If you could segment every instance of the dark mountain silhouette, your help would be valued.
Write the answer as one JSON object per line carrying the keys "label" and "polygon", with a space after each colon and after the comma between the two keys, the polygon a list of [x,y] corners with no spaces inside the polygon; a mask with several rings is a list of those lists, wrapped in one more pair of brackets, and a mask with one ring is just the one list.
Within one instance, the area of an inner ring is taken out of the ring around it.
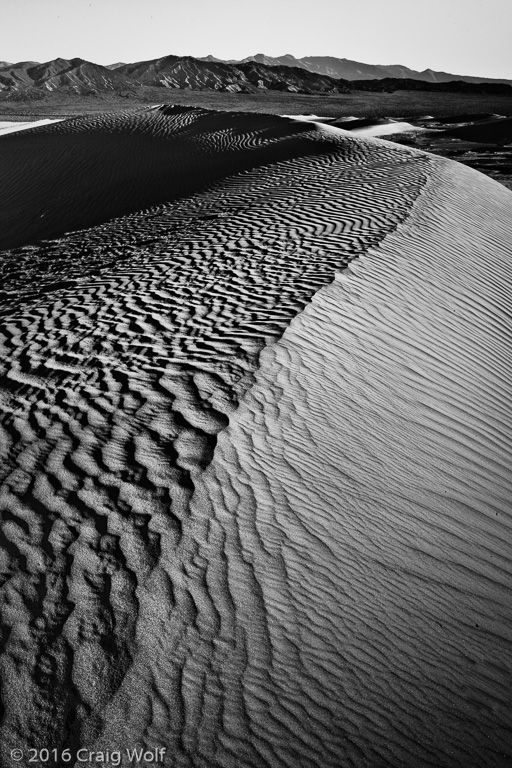
{"label": "dark mountain silhouette", "polygon": [[402,65],[371,65],[346,59],[329,56],[311,56],[298,59],[289,54],[278,57],[269,57],[264,54],[257,54],[242,61],[246,62],[252,60],[271,66],[283,65],[303,68],[309,71],[335,78],[340,78],[348,80],[363,80],[393,78],[403,78],[433,83],[440,83],[454,81],[461,81],[471,83],[501,83],[512,84],[512,80],[459,75],[427,69],[422,72],[416,71]]}
{"label": "dark mountain silhouette", "polygon": [[[313,58],[297,60],[288,54],[275,60],[260,54],[254,58],[236,63],[220,61],[211,56],[199,59],[188,56],[171,55],[147,61],[103,66],[77,58],[69,59],[59,58],[43,63],[31,61],[0,65],[0,98],[11,100],[23,100],[40,99],[55,91],[81,95],[108,93],[124,96],[141,96],[152,88],[210,90],[238,93],[252,93],[275,91],[308,94],[339,94],[354,91],[383,91],[408,90],[449,91],[472,93],[512,94],[511,86],[499,81],[482,82],[452,81],[435,82],[403,77],[406,68],[394,67],[403,74],[389,77],[351,80],[332,75],[336,68],[331,63],[346,61],[329,57],[317,58],[316,71],[311,71]],[[295,62],[301,62],[296,66],[291,66]],[[325,74],[326,68],[331,74]]]}

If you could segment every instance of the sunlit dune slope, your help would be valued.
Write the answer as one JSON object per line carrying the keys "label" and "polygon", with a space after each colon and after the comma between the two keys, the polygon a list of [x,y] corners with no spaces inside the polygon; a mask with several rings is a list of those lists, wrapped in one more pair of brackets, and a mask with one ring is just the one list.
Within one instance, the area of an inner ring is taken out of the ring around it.
{"label": "sunlit dune slope", "polygon": [[0,137],[12,133],[24,130],[30,130],[41,125],[51,124],[59,120],[45,119],[35,121],[27,122],[0,121]]}
{"label": "sunlit dune slope", "polygon": [[[512,752],[512,601],[512,474],[512,321],[511,193],[498,184],[453,163],[438,160],[407,221],[318,292],[277,343],[262,353],[255,382],[220,441],[193,501],[211,530],[204,559],[218,561],[220,548],[228,554],[216,578],[229,586],[230,600],[212,601],[224,621],[234,620],[246,642],[240,645],[239,680],[244,680],[247,731],[260,755],[272,753],[275,765],[332,766],[424,766],[472,768],[508,766]],[[188,691],[189,703],[199,696],[199,687]],[[219,594],[211,583],[208,594]]]}

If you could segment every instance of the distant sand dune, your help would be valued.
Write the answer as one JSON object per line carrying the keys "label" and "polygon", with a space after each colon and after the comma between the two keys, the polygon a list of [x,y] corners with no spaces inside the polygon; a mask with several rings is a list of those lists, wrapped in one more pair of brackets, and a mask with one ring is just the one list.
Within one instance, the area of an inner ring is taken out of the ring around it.
{"label": "distant sand dune", "polygon": [[512,117],[507,118],[502,118],[486,121],[481,121],[471,125],[466,125],[450,129],[446,133],[464,140],[486,143],[507,144],[512,144]]}
{"label": "distant sand dune", "polygon": [[356,119],[343,117],[329,122],[331,126],[338,127],[344,130],[348,130],[354,135],[370,137],[376,137],[412,131],[425,131],[423,127],[414,125],[408,122],[386,118],[376,118]]}
{"label": "distant sand dune", "polygon": [[61,121],[57,119],[41,119],[41,120],[26,122],[0,121],[0,137],[11,133],[36,128],[36,127]]}
{"label": "distant sand dune", "polygon": [[[6,766],[12,747],[168,747],[164,765],[200,768],[431,766],[470,768],[505,766],[512,747],[510,724],[510,524],[512,431],[510,427],[510,192],[481,175],[425,153],[323,127],[269,116],[221,115],[163,108],[103,117],[94,124],[69,121],[44,129],[45,158],[35,169],[43,176],[60,138],[65,159],[57,163],[62,199],[84,199],[97,181],[102,207],[91,205],[82,221],[117,210],[98,165],[88,163],[94,145],[109,174],[120,161],[116,185],[135,167],[144,207],[157,177],[158,194],[190,195],[50,241],[0,253],[1,297],[0,440],[4,520],[3,579],[3,747]],[[72,139],[76,137],[88,179],[74,187]],[[21,216],[13,203],[11,238],[22,237]],[[36,137],[23,144],[27,170],[32,166]],[[27,174],[16,190],[19,204],[29,195]],[[148,175],[134,148],[150,152]],[[38,174],[33,204],[44,201]],[[75,219],[64,202],[64,230]],[[123,204],[136,205],[136,183]],[[178,135],[179,150],[161,135]]]}
{"label": "distant sand dune", "polygon": [[366,127],[352,130],[352,133],[356,135],[371,137],[377,137],[407,132],[420,132],[426,130],[425,128],[419,126],[415,126],[410,123],[403,121],[394,121],[384,125],[370,125]]}

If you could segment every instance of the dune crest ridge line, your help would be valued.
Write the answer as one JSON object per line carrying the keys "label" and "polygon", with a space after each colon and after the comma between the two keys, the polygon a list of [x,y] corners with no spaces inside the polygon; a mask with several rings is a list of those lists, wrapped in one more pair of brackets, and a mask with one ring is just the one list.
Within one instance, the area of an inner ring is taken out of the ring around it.
{"label": "dune crest ridge line", "polygon": [[[511,552],[512,432],[510,379],[512,328],[510,310],[512,287],[510,192],[472,170],[437,158],[428,182],[405,221],[318,292],[276,343],[263,350],[255,381],[219,439],[214,458],[200,480],[192,502],[192,519],[203,516],[207,539],[200,552],[204,562],[223,562],[214,576],[206,569],[209,601],[202,590],[204,604],[217,609],[220,624],[237,617],[239,676],[219,660],[218,677],[226,702],[242,695],[245,719],[226,703],[218,716],[233,725],[207,743],[224,766],[240,746],[233,734],[246,733],[245,764],[291,766],[429,766],[471,768],[507,766],[512,752]],[[189,691],[189,710],[198,717],[197,733],[205,733],[198,687]],[[230,600],[215,601],[214,581],[229,585]]]}
{"label": "dune crest ridge line", "polygon": [[[156,177],[159,200],[179,198],[48,241],[1,252],[1,504],[4,511],[2,676],[6,679],[2,733],[6,766],[13,746],[168,747],[168,766],[333,765],[342,740],[349,764],[361,765],[386,714],[374,712],[373,734],[362,745],[341,716],[356,724],[361,704],[345,679],[361,671],[350,665],[335,624],[350,585],[341,566],[317,556],[318,573],[289,547],[276,556],[297,513],[289,504],[296,491],[283,482],[280,460],[307,473],[302,458],[284,454],[282,427],[306,430],[304,452],[318,437],[307,413],[294,413],[282,399],[297,388],[294,376],[311,374],[311,395],[321,395],[330,376],[291,350],[292,365],[281,364],[290,336],[320,306],[326,291],[340,291],[335,275],[365,252],[380,266],[379,246],[419,219],[407,217],[430,177],[445,186],[452,166],[423,153],[315,125],[261,115],[260,135],[245,116],[167,108],[126,112],[125,118],[69,121],[3,138],[0,148],[13,141],[34,177],[34,203],[41,210],[47,162],[34,161],[40,135],[66,137],[59,173],[65,215],[95,187],[97,157],[90,167],[85,148],[102,148],[106,120],[110,134],[99,154],[103,162],[122,163],[143,145],[130,141],[134,120],[148,153],[156,139],[158,164],[143,167],[140,157],[116,179],[117,191],[131,174],[144,174],[139,208],[146,206]],[[187,153],[176,179],[160,164],[170,156],[159,135],[171,129],[186,133]],[[328,660],[336,674],[330,682],[322,677],[324,642],[317,638],[318,659],[311,654],[314,621],[330,623]],[[311,615],[300,605],[305,583],[292,595],[299,565],[311,576]],[[101,182],[93,211],[116,213],[111,187]],[[187,162],[197,174],[197,159],[208,166],[200,192],[187,185]],[[81,169],[86,182],[74,189],[67,164]],[[344,432],[325,428],[325,437],[337,451]],[[79,221],[71,216],[67,229],[92,223],[91,207]],[[258,403],[251,441],[246,432],[252,401]],[[9,212],[14,240],[21,221],[15,205]],[[311,343],[324,355],[321,335],[312,324]],[[313,480],[303,492],[321,506]],[[397,298],[393,281],[388,279],[390,313]],[[321,530],[314,538],[322,552],[330,546]],[[314,687],[308,696],[300,691],[302,675]],[[126,208],[137,208],[134,181]],[[359,620],[352,600],[346,624]],[[347,340],[354,336],[354,319],[347,316]],[[332,696],[336,679],[346,698]],[[315,734],[323,713],[327,732]],[[266,369],[274,357],[279,364],[271,376]],[[323,619],[326,598],[334,613]],[[301,452],[291,432],[290,450]],[[478,173],[471,180],[488,191]],[[340,331],[337,320],[325,338]],[[325,588],[329,578],[341,591]],[[374,637],[382,631],[369,621]],[[354,656],[365,652],[354,642]]]}

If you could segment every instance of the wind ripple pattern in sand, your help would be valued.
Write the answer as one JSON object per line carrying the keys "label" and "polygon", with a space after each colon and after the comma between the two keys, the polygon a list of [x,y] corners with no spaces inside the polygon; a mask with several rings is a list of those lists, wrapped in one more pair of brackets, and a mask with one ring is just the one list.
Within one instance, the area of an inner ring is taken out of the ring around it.
{"label": "wind ripple pattern in sand", "polygon": [[[197,709],[215,712],[223,690],[217,679],[215,691],[204,689],[192,708],[189,699],[190,679],[202,679],[210,650],[218,649],[239,692],[230,705],[247,724],[239,659],[249,651],[248,627],[238,626],[236,614],[220,627],[217,608],[204,604],[205,564],[200,553],[205,534],[203,517],[190,516],[190,502],[202,473],[213,457],[218,435],[227,426],[256,371],[260,349],[279,338],[291,320],[347,263],[389,234],[404,219],[425,182],[432,159],[420,153],[309,129],[309,138],[301,134],[303,157],[288,159],[216,182],[205,192],[35,246],[3,252],[1,420],[3,545],[2,673],[5,679],[3,738],[7,751],[20,744],[49,747],[89,745],[120,715],[115,697],[136,660],[144,657],[154,673],[143,691],[134,683],[142,701],[140,739],[149,746],[167,730],[173,765],[212,766],[211,741],[214,730],[227,724],[215,719],[194,739]],[[210,562],[214,603],[231,600],[230,591],[222,592],[222,560]],[[155,643],[146,659],[148,626]],[[217,700],[215,707],[201,702],[204,696]],[[188,653],[198,640],[203,650]],[[218,765],[236,764],[226,756]],[[277,117],[277,133],[286,134]],[[66,122],[47,129],[59,132]],[[168,686],[160,690],[159,673]]]}
{"label": "wind ripple pattern in sand", "polygon": [[292,120],[245,113],[221,113],[186,107],[160,105],[152,107],[75,118],[2,137],[0,144],[0,166],[2,170],[2,184],[0,192],[0,249],[13,248],[45,238],[56,237],[67,231],[92,226],[115,217],[190,194],[231,173],[310,153],[321,153],[329,148],[320,141],[312,141],[311,126]]}
{"label": "wind ripple pattern in sand", "polygon": [[[322,288],[276,344],[263,351],[254,383],[218,442],[214,458],[199,481],[192,503],[192,518],[203,523],[204,537],[197,556],[196,602],[201,608],[196,626],[206,629],[213,613],[221,630],[236,621],[236,642],[227,663],[220,647],[206,649],[199,636],[181,641],[191,660],[204,653],[208,674],[203,679],[189,675],[184,689],[190,744],[199,743],[223,765],[250,765],[330,767],[506,768],[512,756],[512,603],[512,484],[511,299],[511,193],[471,170],[440,160],[406,222]],[[202,703],[217,690],[216,708]],[[216,710],[216,729],[206,724]],[[128,685],[121,700],[127,712]]]}

